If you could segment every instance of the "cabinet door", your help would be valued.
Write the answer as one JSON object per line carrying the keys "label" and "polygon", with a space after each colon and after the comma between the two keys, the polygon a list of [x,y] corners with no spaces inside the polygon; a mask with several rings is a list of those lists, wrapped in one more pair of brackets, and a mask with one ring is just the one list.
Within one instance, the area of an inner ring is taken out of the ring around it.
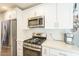
{"label": "cabinet door", "polygon": [[19,41],[17,41],[17,56],[23,56],[23,42]]}
{"label": "cabinet door", "polygon": [[58,51],[54,49],[51,49],[50,47],[50,56],[58,56]]}
{"label": "cabinet door", "polygon": [[42,56],[49,56],[49,48],[45,47],[42,47]]}
{"label": "cabinet door", "polygon": [[29,15],[29,11],[27,10],[28,11],[23,11],[22,19],[24,20],[22,20],[23,22],[22,26],[23,24],[23,30],[29,29],[28,28],[28,17],[31,17]]}
{"label": "cabinet door", "polygon": [[50,48],[50,54],[48,55],[53,56],[78,56],[79,54],[67,51],[57,49],[53,48],[54,49]]}
{"label": "cabinet door", "polygon": [[[28,17],[28,18],[38,16],[45,16],[45,28],[47,29],[51,29],[58,28],[55,26],[56,22],[56,3],[50,3],[52,4],[46,3],[48,4],[41,4],[37,6],[33,7],[23,11],[24,13],[27,13]],[[26,15],[27,14],[25,14],[25,15]],[[23,16],[24,18],[24,15]]]}
{"label": "cabinet door", "polygon": [[35,6],[34,10],[35,8],[34,15],[39,16],[45,16],[45,4],[41,4],[37,6]]}
{"label": "cabinet door", "polygon": [[58,3],[57,6],[57,20],[59,23],[59,28],[62,29],[69,29],[73,28],[73,4],[71,3]]}
{"label": "cabinet door", "polygon": [[16,19],[17,17],[16,13],[16,9],[15,9],[11,11],[7,11],[4,16],[4,19],[7,20]]}
{"label": "cabinet door", "polygon": [[23,25],[22,23],[23,29],[29,29],[28,24],[28,18],[35,17],[36,15],[36,13],[34,7],[27,9],[22,12],[22,19]]}
{"label": "cabinet door", "polygon": [[61,50],[55,49],[54,48],[52,49],[51,47],[50,52],[50,56],[68,56],[68,53]]}
{"label": "cabinet door", "polygon": [[56,3],[51,3],[53,4],[46,4],[44,5],[44,9],[45,21],[45,28],[48,29],[56,29],[58,27],[55,26],[56,20]]}

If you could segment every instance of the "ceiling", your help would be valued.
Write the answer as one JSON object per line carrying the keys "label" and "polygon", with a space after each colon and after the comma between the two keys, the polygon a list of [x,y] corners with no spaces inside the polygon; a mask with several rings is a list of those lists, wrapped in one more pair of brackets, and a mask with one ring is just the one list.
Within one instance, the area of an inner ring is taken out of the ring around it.
{"label": "ceiling", "polygon": [[6,11],[17,7],[23,10],[34,6],[39,4],[41,3],[0,3],[0,13],[1,13]]}

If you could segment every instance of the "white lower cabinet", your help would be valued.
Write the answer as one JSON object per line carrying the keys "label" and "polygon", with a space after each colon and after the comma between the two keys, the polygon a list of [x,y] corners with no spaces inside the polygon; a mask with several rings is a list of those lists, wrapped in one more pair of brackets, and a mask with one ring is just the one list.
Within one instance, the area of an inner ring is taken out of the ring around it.
{"label": "white lower cabinet", "polygon": [[79,56],[79,54],[77,53],[72,52],[68,51],[64,51],[62,48],[61,50],[57,48],[53,48],[43,47],[42,50],[42,56]]}
{"label": "white lower cabinet", "polygon": [[49,48],[45,47],[42,47],[42,56],[49,56]]}
{"label": "white lower cabinet", "polygon": [[61,49],[62,50],[56,49],[52,48],[54,49],[50,48],[50,53],[49,51],[50,56],[78,56],[79,54],[67,51],[65,51]]}
{"label": "white lower cabinet", "polygon": [[58,56],[58,51],[54,49],[48,49],[50,50],[49,54],[50,52],[50,56]]}
{"label": "white lower cabinet", "polygon": [[66,52],[54,49],[50,49],[50,56],[67,56],[68,54]]}
{"label": "white lower cabinet", "polygon": [[21,41],[17,41],[17,56],[23,56],[23,42]]}

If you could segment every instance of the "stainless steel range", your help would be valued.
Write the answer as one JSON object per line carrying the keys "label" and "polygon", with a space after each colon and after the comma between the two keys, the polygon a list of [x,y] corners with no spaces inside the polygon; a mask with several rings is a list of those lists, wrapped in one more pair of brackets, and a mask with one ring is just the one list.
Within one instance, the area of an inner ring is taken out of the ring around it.
{"label": "stainless steel range", "polygon": [[42,50],[42,44],[46,39],[46,35],[41,35],[44,33],[33,33],[33,34],[32,38],[25,40],[23,44],[23,55],[26,56],[41,56]]}

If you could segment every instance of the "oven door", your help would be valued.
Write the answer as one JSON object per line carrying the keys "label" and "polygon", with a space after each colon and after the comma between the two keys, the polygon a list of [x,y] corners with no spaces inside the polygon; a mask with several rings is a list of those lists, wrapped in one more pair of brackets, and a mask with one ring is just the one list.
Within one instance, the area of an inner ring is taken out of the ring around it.
{"label": "oven door", "polygon": [[23,48],[23,56],[41,56],[41,51],[34,50],[24,47]]}

